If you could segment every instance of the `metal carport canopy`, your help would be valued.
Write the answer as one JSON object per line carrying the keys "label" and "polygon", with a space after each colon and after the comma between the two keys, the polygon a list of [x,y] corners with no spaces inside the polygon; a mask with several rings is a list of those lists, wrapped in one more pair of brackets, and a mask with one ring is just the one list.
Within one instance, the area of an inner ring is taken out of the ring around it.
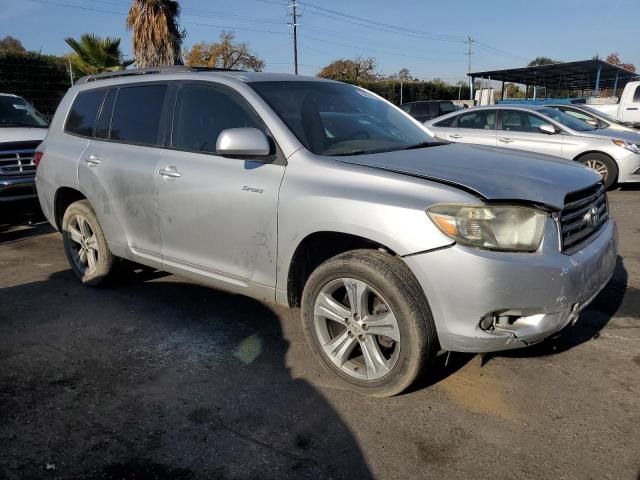
{"label": "metal carport canopy", "polygon": [[638,74],[598,59],[587,60],[510,69],[479,72],[470,73],[467,75],[473,79],[480,78],[527,85],[543,86],[548,89],[571,90],[597,90],[603,88],[623,87],[630,81],[640,78]]}

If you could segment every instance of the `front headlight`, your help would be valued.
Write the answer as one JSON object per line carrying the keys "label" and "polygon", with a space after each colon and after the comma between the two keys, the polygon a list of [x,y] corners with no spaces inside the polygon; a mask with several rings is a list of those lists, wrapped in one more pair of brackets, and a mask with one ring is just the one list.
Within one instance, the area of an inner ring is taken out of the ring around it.
{"label": "front headlight", "polygon": [[490,206],[474,205],[436,205],[426,210],[428,215],[441,231],[461,244],[492,250],[533,252],[538,249],[542,240],[547,215],[542,211],[527,207],[503,205]]}
{"label": "front headlight", "polygon": [[612,139],[613,143],[620,147],[624,148],[634,153],[639,154],[640,154],[640,144],[636,143],[634,143],[619,139]]}

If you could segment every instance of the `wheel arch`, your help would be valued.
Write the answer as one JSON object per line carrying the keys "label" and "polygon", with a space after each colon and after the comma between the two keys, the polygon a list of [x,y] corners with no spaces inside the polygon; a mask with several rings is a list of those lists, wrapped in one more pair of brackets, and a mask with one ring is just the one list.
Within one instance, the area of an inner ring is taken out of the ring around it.
{"label": "wheel arch", "polygon": [[76,189],[71,187],[61,187],[57,189],[54,198],[54,219],[56,228],[60,231],[62,230],[62,221],[65,212],[70,205],[75,202],[81,200],[87,200],[86,196]]}
{"label": "wheel arch", "polygon": [[309,234],[300,241],[295,250],[288,265],[287,283],[286,287],[287,293],[287,300],[290,307],[299,307],[303,291],[309,277],[316,268],[328,259],[351,250],[362,249],[383,250],[393,255],[397,253],[386,245],[374,240],[353,234],[335,231],[317,231]]}

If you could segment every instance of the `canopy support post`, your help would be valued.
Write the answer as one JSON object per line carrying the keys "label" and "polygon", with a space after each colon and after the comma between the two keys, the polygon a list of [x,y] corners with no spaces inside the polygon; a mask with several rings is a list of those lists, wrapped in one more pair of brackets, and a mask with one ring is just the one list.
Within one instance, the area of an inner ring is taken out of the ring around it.
{"label": "canopy support post", "polygon": [[598,67],[596,75],[595,90],[595,94],[594,96],[598,97],[600,82],[600,78],[602,66],[601,64],[598,64]]}
{"label": "canopy support post", "polygon": [[617,71],[616,74],[613,90],[613,96],[617,96],[617,88],[619,76],[619,71]]}

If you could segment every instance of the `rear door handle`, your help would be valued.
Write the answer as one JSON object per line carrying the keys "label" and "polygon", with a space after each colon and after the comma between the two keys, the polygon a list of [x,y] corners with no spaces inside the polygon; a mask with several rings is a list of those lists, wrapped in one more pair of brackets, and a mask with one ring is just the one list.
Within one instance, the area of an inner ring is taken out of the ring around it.
{"label": "rear door handle", "polygon": [[498,141],[504,143],[513,143],[514,141],[513,139],[504,137],[500,137],[502,138],[498,138]]}
{"label": "rear door handle", "polygon": [[91,154],[93,155],[90,155],[84,159],[85,163],[89,165],[89,166],[98,165],[101,163],[101,162],[98,156]]}
{"label": "rear door handle", "polygon": [[462,138],[462,135],[456,134],[450,134],[449,136],[450,138],[457,139]]}
{"label": "rear door handle", "polygon": [[181,173],[176,170],[178,169],[174,166],[168,166],[165,168],[160,169],[158,173],[162,176],[170,178],[176,178],[181,177]]}
{"label": "rear door handle", "polygon": [[630,111],[637,111],[638,109],[638,107],[628,107],[627,110]]}

